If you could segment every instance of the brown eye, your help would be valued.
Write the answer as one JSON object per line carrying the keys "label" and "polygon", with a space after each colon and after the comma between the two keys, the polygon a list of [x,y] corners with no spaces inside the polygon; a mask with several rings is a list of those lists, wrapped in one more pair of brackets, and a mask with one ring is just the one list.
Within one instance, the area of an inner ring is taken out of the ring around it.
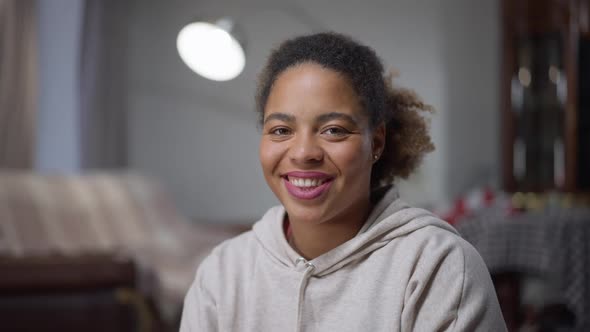
{"label": "brown eye", "polygon": [[270,130],[270,134],[277,136],[286,136],[291,134],[291,130],[288,128],[282,127],[278,127]]}
{"label": "brown eye", "polygon": [[321,134],[327,135],[333,137],[343,137],[349,135],[351,132],[341,127],[330,127],[321,132],[323,133]]}

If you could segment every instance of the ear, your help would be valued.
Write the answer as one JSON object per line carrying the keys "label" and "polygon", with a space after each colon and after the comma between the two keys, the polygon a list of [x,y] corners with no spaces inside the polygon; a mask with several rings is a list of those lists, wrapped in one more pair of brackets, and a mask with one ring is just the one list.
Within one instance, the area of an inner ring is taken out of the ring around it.
{"label": "ear", "polygon": [[381,123],[373,130],[372,137],[372,156],[379,156],[373,161],[377,161],[381,156],[385,147],[386,137],[386,128],[385,123]]}

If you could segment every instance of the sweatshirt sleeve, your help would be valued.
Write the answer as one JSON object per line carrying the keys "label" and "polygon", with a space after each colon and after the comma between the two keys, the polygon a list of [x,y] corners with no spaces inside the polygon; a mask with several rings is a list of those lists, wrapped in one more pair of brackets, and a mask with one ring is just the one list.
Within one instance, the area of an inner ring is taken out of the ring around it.
{"label": "sweatshirt sleeve", "polygon": [[507,331],[507,329],[499,304],[496,292],[488,270],[479,253],[469,244],[462,240],[464,257],[463,284],[461,292],[461,297],[457,312],[457,316],[453,326],[453,331]]}
{"label": "sweatshirt sleeve", "polygon": [[417,264],[415,272],[408,283],[401,323],[401,331],[507,331],[490,275],[481,257],[473,247],[460,238],[454,245],[443,245],[436,248],[434,257],[423,260]]}
{"label": "sweatshirt sleeve", "polygon": [[206,276],[210,270],[212,262],[211,255],[202,262],[197,270],[196,276],[194,281],[185,297],[180,327],[180,332],[214,331],[218,331],[217,320],[217,313],[216,304],[210,284],[211,279],[207,279]]}

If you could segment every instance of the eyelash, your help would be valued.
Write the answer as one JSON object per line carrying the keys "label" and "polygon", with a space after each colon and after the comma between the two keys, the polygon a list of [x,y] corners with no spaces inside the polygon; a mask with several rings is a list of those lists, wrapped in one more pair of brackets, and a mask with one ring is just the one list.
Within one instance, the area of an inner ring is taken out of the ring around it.
{"label": "eyelash", "polygon": [[[334,138],[342,138],[352,133],[348,130],[341,127],[329,127],[322,130],[320,134],[328,136]],[[284,137],[288,136],[292,134],[292,130],[286,127],[276,127],[269,130],[268,134],[278,137]]]}
{"label": "eyelash", "polygon": [[[340,127],[329,127],[322,131],[322,134],[326,133],[326,134],[330,136],[341,137],[345,136],[351,133],[350,131],[344,128]],[[327,133],[327,132],[331,130],[335,130],[337,132],[331,134]]]}
{"label": "eyelash", "polygon": [[[285,136],[290,134],[291,132],[292,131],[288,128],[284,127],[275,127],[277,128],[273,128],[268,132],[272,135],[277,136]],[[279,133],[279,131],[284,131],[283,133]]]}

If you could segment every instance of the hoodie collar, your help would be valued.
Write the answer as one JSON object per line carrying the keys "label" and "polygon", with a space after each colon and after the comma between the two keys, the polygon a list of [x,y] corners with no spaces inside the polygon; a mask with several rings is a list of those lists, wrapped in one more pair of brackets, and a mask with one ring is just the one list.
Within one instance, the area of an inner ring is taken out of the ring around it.
{"label": "hoodie collar", "polygon": [[[401,200],[395,187],[387,188],[382,197],[374,207],[362,228],[355,237],[335,248],[309,261],[314,264],[313,276],[320,276],[328,274],[386,245],[393,239],[428,225],[434,225],[455,232],[451,226],[439,220],[426,210],[411,207]],[[295,269],[297,259],[301,257],[288,243],[283,230],[283,222],[285,215],[285,210],[283,206],[277,206],[269,210],[260,221],[254,225],[253,230],[258,241],[273,261],[286,268]]]}

